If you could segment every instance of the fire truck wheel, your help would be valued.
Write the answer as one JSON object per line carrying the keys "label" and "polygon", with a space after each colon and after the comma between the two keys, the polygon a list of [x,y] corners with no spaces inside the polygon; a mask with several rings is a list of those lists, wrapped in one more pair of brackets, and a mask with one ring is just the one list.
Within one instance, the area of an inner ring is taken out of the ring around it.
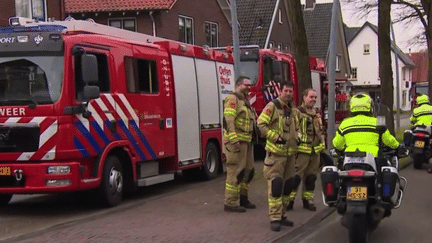
{"label": "fire truck wheel", "polygon": [[220,154],[217,147],[214,143],[210,142],[209,142],[206,147],[205,159],[205,163],[203,166],[202,171],[201,169],[203,179],[207,180],[211,180],[215,178],[218,174],[219,164],[220,166]]}
{"label": "fire truck wheel", "polygon": [[6,206],[10,201],[13,195],[14,194],[0,194],[0,206]]}
{"label": "fire truck wheel", "polygon": [[107,157],[103,171],[102,180],[100,187],[100,193],[101,199],[103,204],[109,207],[115,206],[121,203],[123,192],[123,172],[122,165],[117,157],[111,155]]}

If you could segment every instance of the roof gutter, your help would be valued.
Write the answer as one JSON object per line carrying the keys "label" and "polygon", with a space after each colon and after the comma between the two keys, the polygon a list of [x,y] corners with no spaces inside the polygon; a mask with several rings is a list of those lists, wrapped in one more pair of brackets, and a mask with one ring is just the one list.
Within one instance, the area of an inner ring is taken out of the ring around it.
{"label": "roof gutter", "polygon": [[273,26],[278,10],[280,0],[277,0],[274,11],[272,19],[270,25],[268,33],[265,44],[264,45],[264,49],[267,49],[270,39],[270,37],[272,32]]}
{"label": "roof gutter", "polygon": [[151,19],[152,23],[152,35],[155,36],[156,36],[156,29],[155,22],[153,14],[153,10],[151,10],[150,12],[149,10],[149,15]]}

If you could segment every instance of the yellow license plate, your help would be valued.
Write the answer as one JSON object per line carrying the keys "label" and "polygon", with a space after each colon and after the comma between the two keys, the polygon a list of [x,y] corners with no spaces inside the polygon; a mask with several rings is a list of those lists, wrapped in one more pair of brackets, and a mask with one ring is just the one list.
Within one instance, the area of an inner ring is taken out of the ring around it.
{"label": "yellow license plate", "polygon": [[348,187],[347,190],[347,199],[352,200],[366,200],[367,198],[367,187]]}
{"label": "yellow license plate", "polygon": [[425,142],[423,141],[416,141],[414,146],[420,148],[424,148]]}
{"label": "yellow license plate", "polygon": [[10,167],[0,167],[0,176],[7,176],[11,175],[11,171]]}

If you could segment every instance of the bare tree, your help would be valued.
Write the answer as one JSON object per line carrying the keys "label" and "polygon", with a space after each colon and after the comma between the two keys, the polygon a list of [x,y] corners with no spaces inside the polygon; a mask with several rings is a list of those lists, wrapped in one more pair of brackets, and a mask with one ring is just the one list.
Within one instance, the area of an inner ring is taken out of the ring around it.
{"label": "bare tree", "polygon": [[[381,84],[381,99],[383,104],[390,108],[390,117],[393,117],[393,92],[388,92],[388,90],[393,90],[393,77],[391,57],[391,41],[390,37],[391,11],[391,6],[392,0],[380,0],[378,8],[378,39],[379,61],[379,73]],[[387,126],[390,132],[394,134],[394,119],[387,119]]]}
{"label": "bare tree", "polygon": [[[393,22],[411,21],[417,18],[421,23],[425,31],[421,35],[414,36],[411,43],[424,43],[426,42],[428,50],[428,59],[429,63],[427,80],[429,84],[429,91],[428,91],[430,98],[432,95],[432,39],[432,0],[390,0],[391,4],[399,6],[404,6],[406,11],[402,11]],[[348,3],[352,3],[359,11],[359,17],[365,16],[375,9],[378,4],[370,1],[364,2],[364,0],[347,0]]]}
{"label": "bare tree", "polygon": [[300,0],[284,0],[288,15],[291,28],[291,36],[293,36],[294,50],[294,56],[296,60],[297,69],[299,84],[299,95],[304,90],[312,87],[311,73],[310,69],[308,47],[306,31],[304,23],[301,5]]}

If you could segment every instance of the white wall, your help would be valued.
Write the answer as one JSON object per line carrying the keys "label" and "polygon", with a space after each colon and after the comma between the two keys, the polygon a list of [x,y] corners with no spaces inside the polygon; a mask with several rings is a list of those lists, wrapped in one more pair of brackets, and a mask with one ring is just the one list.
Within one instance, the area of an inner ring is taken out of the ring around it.
{"label": "white wall", "polygon": [[[348,48],[352,68],[353,67],[357,67],[357,81],[352,81],[353,86],[380,85],[379,74],[378,36],[370,27],[366,26],[357,35],[353,41],[349,44]],[[402,110],[411,110],[411,104],[409,98],[409,89],[411,88],[412,72],[398,57],[399,80],[400,86],[400,106]],[[394,97],[394,111],[396,108],[396,69],[394,51],[391,54],[392,61],[393,77],[394,81],[393,83],[394,91],[393,89]],[[364,54],[364,44],[369,44],[369,54]],[[406,91],[405,106],[402,99],[404,90]],[[405,66],[406,72],[405,80],[403,80],[403,72]],[[407,88],[404,82],[409,81],[409,85]]]}
{"label": "white wall", "polygon": [[[378,77],[378,40],[377,36],[374,31],[367,27],[362,29],[360,33],[356,37],[349,45],[348,49],[351,63],[351,67],[357,67],[357,81],[352,81],[353,85],[357,86],[370,85],[379,85]],[[370,48],[370,54],[367,55],[363,53],[364,48],[364,44],[369,44]]]}

